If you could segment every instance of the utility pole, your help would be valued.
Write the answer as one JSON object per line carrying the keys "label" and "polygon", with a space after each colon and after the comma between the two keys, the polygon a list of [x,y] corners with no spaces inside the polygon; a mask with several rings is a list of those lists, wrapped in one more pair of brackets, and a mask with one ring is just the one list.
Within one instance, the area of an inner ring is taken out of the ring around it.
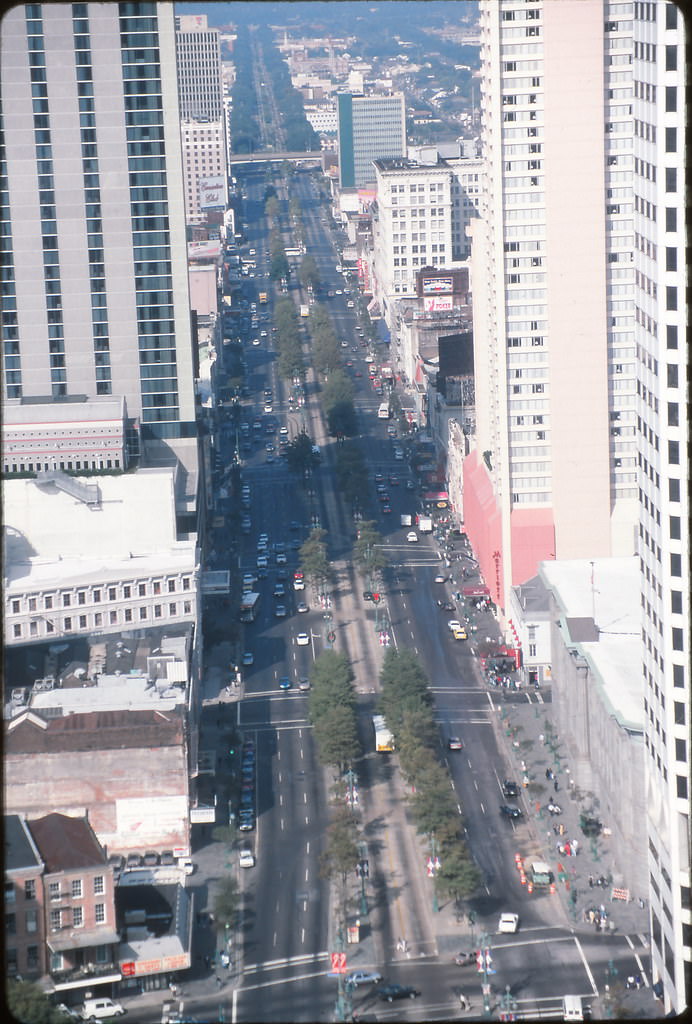
{"label": "utility pole", "polygon": [[344,949],[343,932],[341,924],[338,929],[335,945],[337,960],[344,954],[344,967],[336,966],[338,982],[337,998],[335,1006],[335,1010],[336,1020],[342,1024],[352,1021],[352,999],[350,988],[345,982],[345,958]]}

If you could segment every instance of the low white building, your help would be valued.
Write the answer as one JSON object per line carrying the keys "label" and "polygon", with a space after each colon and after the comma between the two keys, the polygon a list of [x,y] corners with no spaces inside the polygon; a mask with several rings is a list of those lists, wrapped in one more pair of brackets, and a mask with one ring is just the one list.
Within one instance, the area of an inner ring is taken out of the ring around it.
{"label": "low white building", "polygon": [[136,473],[85,479],[59,473],[39,474],[38,478],[6,480],[3,484],[4,534],[3,538],[4,638],[6,646],[170,624],[196,623],[198,614],[198,555],[196,534],[179,538],[176,527],[176,468],[139,469]]}
{"label": "low white building", "polygon": [[126,427],[127,411],[124,397],[105,396],[94,399],[63,401],[23,401],[17,404],[6,403],[3,409],[2,436],[2,470],[4,474],[58,470],[94,470],[127,468],[129,454]]}
{"label": "low white building", "polygon": [[552,705],[559,747],[583,813],[597,815],[610,832],[602,837],[601,860],[604,872],[612,874],[614,885],[629,889],[635,896],[646,892],[648,884],[645,809],[644,682],[641,670],[639,560],[633,557],[541,562],[539,575],[549,593],[549,617],[552,681]]}

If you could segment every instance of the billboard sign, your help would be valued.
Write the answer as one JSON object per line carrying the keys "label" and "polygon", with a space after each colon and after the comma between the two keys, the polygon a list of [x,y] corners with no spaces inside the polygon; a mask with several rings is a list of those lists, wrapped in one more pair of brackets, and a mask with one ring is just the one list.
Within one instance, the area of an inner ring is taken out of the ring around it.
{"label": "billboard sign", "polygon": [[225,185],[224,178],[221,176],[201,178],[198,181],[198,188],[200,205],[201,209],[213,209],[224,208],[226,204]]}
{"label": "billboard sign", "polygon": [[424,310],[425,312],[448,311],[453,309],[453,299],[451,295],[437,296],[439,295],[429,295],[423,297]]}
{"label": "billboard sign", "polygon": [[434,278],[423,278],[422,283],[423,295],[449,293],[453,293],[453,281],[452,277],[436,277]]}

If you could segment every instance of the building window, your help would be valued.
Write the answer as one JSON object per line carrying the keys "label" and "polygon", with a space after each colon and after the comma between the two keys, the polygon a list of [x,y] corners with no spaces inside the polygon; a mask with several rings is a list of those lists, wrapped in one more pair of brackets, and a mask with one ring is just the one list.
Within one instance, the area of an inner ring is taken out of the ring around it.
{"label": "building window", "polygon": [[148,615],[148,609],[145,605],[139,608],[139,617],[140,621],[147,619]]}
{"label": "building window", "polygon": [[36,883],[34,879],[29,879],[25,881],[24,888],[24,897],[26,901],[31,901],[36,899]]}
{"label": "building window", "polygon": [[177,615],[177,606],[175,602],[171,602],[170,604],[169,602],[169,614],[173,616]]}
{"label": "building window", "polygon": [[101,903],[97,903],[94,908],[95,912],[95,923],[100,924],[104,923],[106,919],[105,910],[105,904]]}
{"label": "building window", "polygon": [[22,634],[22,625],[19,623],[15,623],[13,626],[13,638],[21,638]]}
{"label": "building window", "polygon": [[677,798],[686,800],[688,793],[687,777],[678,775],[676,779]]}
{"label": "building window", "polygon": [[13,913],[7,913],[5,916],[5,926],[6,934],[11,935],[16,935],[16,915]]}
{"label": "building window", "polygon": [[46,595],[44,598],[44,606],[45,610],[51,610],[53,607],[53,599],[52,595]]}
{"label": "building window", "polygon": [[168,582],[168,592],[170,593],[174,593],[176,589],[176,583],[175,579],[169,579]]}
{"label": "building window", "polygon": [[69,617],[65,617],[63,625],[64,631],[68,631],[72,629],[72,621],[71,617],[67,616]]}
{"label": "building window", "polygon": [[131,586],[129,585],[124,585],[123,588],[123,598],[129,600],[131,597]]}
{"label": "building window", "polygon": [[117,598],[116,587],[108,587],[108,597],[109,601],[115,601]]}
{"label": "building window", "polygon": [[82,883],[81,879],[73,879],[71,883],[71,892],[72,898],[82,898]]}
{"label": "building window", "polygon": [[112,625],[117,624],[118,620],[118,614],[116,610],[111,610],[109,613],[109,623]]}
{"label": "building window", "polygon": [[62,607],[69,607],[71,603],[71,595],[68,593],[63,593],[62,598]]}
{"label": "building window", "polygon": [[39,953],[37,945],[29,945],[26,950],[27,968],[30,971],[36,971],[39,966]]}
{"label": "building window", "polygon": [[100,603],[101,601],[101,590],[99,589],[94,589],[93,594],[93,602],[96,603]]}
{"label": "building window", "polygon": [[51,931],[56,931],[60,929],[61,925],[61,910],[50,910],[49,920],[50,926]]}
{"label": "building window", "polygon": [[83,917],[83,907],[76,907],[72,909],[73,927],[75,928],[82,927],[84,918]]}
{"label": "building window", "polygon": [[667,127],[665,130],[665,151],[669,153],[674,153],[677,149],[677,130],[673,127]]}
{"label": "building window", "polygon": [[156,618],[160,618],[162,614],[162,606],[158,604],[154,606],[154,617]]}
{"label": "building window", "polygon": [[49,897],[52,901],[60,899],[60,883],[56,881],[49,882]]}
{"label": "building window", "polygon": [[26,911],[25,918],[26,933],[35,933],[38,929],[38,911],[34,909]]}
{"label": "building window", "polygon": [[93,890],[95,895],[102,895],[105,891],[104,876],[95,876],[93,880]]}
{"label": "building window", "polygon": [[677,45],[665,45],[665,71],[673,71],[677,70]]}
{"label": "building window", "polygon": [[146,584],[142,583],[141,583],[139,584],[138,585],[138,594],[141,598],[142,597],[146,596]]}
{"label": "building window", "polygon": [[132,620],[132,609],[128,608],[127,607],[124,611],[124,621],[127,622],[131,622]]}
{"label": "building window", "polygon": [[153,592],[155,596],[161,594],[161,581],[156,579],[153,583]]}
{"label": "building window", "polygon": [[528,648],[529,657],[536,657],[537,653],[537,645],[534,643],[529,643]]}
{"label": "building window", "polygon": [[190,583],[191,585],[190,577],[186,576],[182,578],[182,587],[184,591],[189,591],[190,589]]}
{"label": "building window", "polygon": [[78,595],[78,605],[85,605],[86,603],[86,592],[84,591],[79,591],[77,597]]}

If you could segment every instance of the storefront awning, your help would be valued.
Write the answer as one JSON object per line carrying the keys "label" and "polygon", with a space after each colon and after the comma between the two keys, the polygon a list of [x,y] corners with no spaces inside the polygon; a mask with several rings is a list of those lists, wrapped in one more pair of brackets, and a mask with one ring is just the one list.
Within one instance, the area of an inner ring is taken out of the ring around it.
{"label": "storefront awning", "polygon": [[367,306],[367,310],[369,315],[371,319],[378,319],[381,317],[381,313],[379,303],[377,299],[373,298],[370,301]]}

